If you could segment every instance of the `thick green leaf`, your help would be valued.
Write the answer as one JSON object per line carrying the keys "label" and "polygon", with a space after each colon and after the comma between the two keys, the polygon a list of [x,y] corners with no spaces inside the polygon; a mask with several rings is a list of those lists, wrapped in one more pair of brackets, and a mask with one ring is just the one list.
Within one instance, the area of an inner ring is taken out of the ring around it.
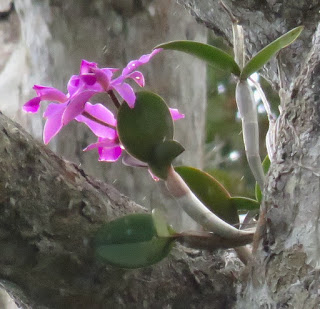
{"label": "thick green leaf", "polygon": [[294,42],[303,30],[303,26],[299,26],[291,30],[274,41],[268,45],[260,51],[246,64],[241,73],[240,78],[243,80],[247,79],[250,75],[259,70],[265,64],[278,52],[283,48],[289,45]]}
{"label": "thick green leaf", "polygon": [[161,162],[170,163],[179,155],[184,151],[184,147],[179,143],[177,141],[171,140],[166,140],[161,143],[160,143],[155,147],[154,152],[153,161],[157,162]]}
{"label": "thick green leaf", "polygon": [[270,158],[269,160],[268,154],[264,159],[262,163],[262,167],[265,174],[267,174],[269,170],[271,163]]}
{"label": "thick green leaf", "polygon": [[152,161],[155,147],[159,144],[163,143],[164,140],[172,140],[173,136],[173,121],[169,110],[163,99],[159,96],[151,92],[142,91],[137,93],[135,107],[131,109],[125,102],[121,105],[118,113],[117,122],[117,127],[120,140],[128,153],[139,160],[147,163]]}
{"label": "thick green leaf", "polygon": [[179,51],[192,55],[206,62],[216,68],[219,69],[230,72],[238,76],[240,75],[240,68],[232,57],[220,49],[203,43],[191,41],[171,41],[173,42],[162,43],[154,48],[160,48]]}
{"label": "thick green leaf", "polygon": [[222,219],[231,224],[239,224],[239,217],[235,205],[231,202],[230,195],[226,189],[214,178],[208,174],[198,169],[190,167],[185,166],[175,167],[176,172],[180,175],[192,191],[199,199],[206,206],[213,212]]}
{"label": "thick green leaf", "polygon": [[156,231],[151,214],[131,214],[119,218],[114,220],[107,223],[100,229],[98,231],[94,240],[94,244],[97,246],[108,244],[113,244],[134,243],[148,241],[152,239],[156,235]]}
{"label": "thick green leaf", "polygon": [[259,209],[260,207],[260,203],[256,200],[244,197],[231,197],[231,201],[238,211],[239,210],[250,210]]}
{"label": "thick green leaf", "polygon": [[259,185],[256,183],[255,186],[255,195],[256,199],[260,204],[262,201],[263,195]]}
{"label": "thick green leaf", "polygon": [[246,185],[244,181],[242,181],[242,179],[243,175],[239,172],[235,170],[217,169],[207,169],[206,172],[213,177],[225,187],[230,193],[232,192],[233,195],[246,194],[248,193],[246,189]]}
{"label": "thick green leaf", "polygon": [[163,212],[159,209],[156,208],[152,210],[152,216],[154,224],[158,237],[170,237],[172,233],[167,223],[167,221]]}
{"label": "thick green leaf", "polygon": [[170,167],[173,160],[184,151],[184,149],[182,145],[176,141],[172,140],[167,140],[162,142],[155,146],[151,162],[149,162],[149,166],[151,170],[154,174],[162,179],[166,179],[167,178],[168,168]]}
{"label": "thick green leaf", "polygon": [[153,239],[147,242],[142,242],[133,244],[111,245],[107,245],[96,248],[96,254],[105,262],[112,265],[122,268],[137,268],[146,267],[154,264],[160,261],[168,255],[172,247],[172,241],[164,238],[156,238],[158,239]]}
{"label": "thick green leaf", "polygon": [[[259,185],[256,182],[255,188],[255,192],[256,200],[259,202],[257,203],[261,203],[263,197],[262,192]],[[270,167],[271,163],[269,158],[268,155],[267,155],[263,161],[262,163],[262,167],[265,174],[267,174],[268,171]]]}
{"label": "thick green leaf", "polygon": [[117,219],[106,224],[97,232],[94,241],[95,253],[100,260],[109,264],[124,268],[138,268],[148,266],[158,262],[168,255],[172,247],[173,239],[169,237],[158,237],[153,218],[151,214],[132,214],[121,218]]}

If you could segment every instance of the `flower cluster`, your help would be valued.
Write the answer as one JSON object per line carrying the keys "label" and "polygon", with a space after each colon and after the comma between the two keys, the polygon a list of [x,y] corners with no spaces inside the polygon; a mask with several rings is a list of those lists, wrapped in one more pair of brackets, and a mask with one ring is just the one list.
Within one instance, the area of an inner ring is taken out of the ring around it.
{"label": "flower cluster", "polygon": [[[122,151],[122,147],[119,140],[116,128],[117,124],[116,118],[110,110],[100,103],[92,104],[88,101],[97,93],[107,93],[118,109],[120,104],[114,92],[117,92],[122,99],[127,102],[130,108],[134,107],[136,99],[135,93],[133,89],[125,80],[134,80],[140,87],[144,87],[145,81],[143,74],[136,70],[139,66],[143,65],[149,62],[153,56],[160,52],[162,49],[155,49],[152,53],[144,55],[137,60],[130,61],[118,77],[114,78],[114,74],[120,69],[110,68],[99,68],[97,63],[84,60],[81,62],[79,75],[73,75],[68,82],[67,89],[68,93],[66,94],[55,88],[37,85],[32,88],[36,91],[37,96],[33,98],[23,105],[23,110],[27,112],[34,113],[38,112],[42,101],[50,101],[43,115],[46,120],[43,135],[44,144],[48,144],[53,137],[58,134],[61,129],[73,120],[86,124],[90,129],[98,138],[97,142],[86,147],[84,151],[93,149],[97,149],[99,154],[99,161],[104,161],[115,162],[121,155]],[[173,120],[177,120],[185,116],[179,113],[177,109],[170,109]]]}

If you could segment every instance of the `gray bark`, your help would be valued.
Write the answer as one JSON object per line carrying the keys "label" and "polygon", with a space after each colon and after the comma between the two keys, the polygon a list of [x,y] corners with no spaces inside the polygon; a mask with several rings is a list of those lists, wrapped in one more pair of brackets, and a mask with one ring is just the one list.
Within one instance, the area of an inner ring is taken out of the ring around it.
{"label": "gray bark", "polygon": [[[265,198],[254,249],[254,261],[242,277],[242,291],[238,297],[237,308],[319,308],[320,304],[318,271],[320,258],[319,235],[319,196],[320,192],[319,179],[319,147],[320,143],[319,134],[319,67],[320,63],[319,52],[320,45],[319,12],[319,1],[289,1],[225,1],[244,27],[246,38],[246,50],[249,57],[276,38],[297,25],[304,25],[305,29],[299,39],[291,46],[280,52],[277,58],[267,65],[262,73],[271,83],[275,89],[280,90],[282,112],[280,116],[280,129],[277,135],[276,159],[272,164],[266,181]],[[231,29],[229,19],[217,1],[181,1],[191,12],[197,20],[224,37],[228,43],[232,44]]]}
{"label": "gray bark", "polygon": [[230,308],[234,302],[234,277],[232,273],[238,266],[225,267],[225,261],[220,254],[204,254],[196,250],[185,251],[177,247],[167,259],[153,267],[137,270],[123,270],[101,264],[95,260],[91,244],[91,239],[96,230],[105,222],[130,212],[141,212],[145,210],[121,194],[114,188],[87,175],[77,165],[64,161],[40,143],[36,141],[19,126],[0,113],[0,173],[0,286],[4,287],[23,308],[190,308]]}
{"label": "gray bark", "polygon": [[[21,39],[17,33],[17,39],[10,45],[15,47],[0,78],[0,89],[7,94],[0,99],[4,114],[20,121],[35,138],[41,139],[44,122],[40,116],[27,116],[21,113],[21,107],[24,102],[34,96],[33,84],[52,85],[62,90],[66,88],[66,83],[72,74],[77,74],[81,59],[98,62],[101,67],[110,66],[122,68],[131,60],[150,52],[154,46],[162,42],[175,39],[194,39],[206,42],[206,29],[196,24],[190,15],[173,1],[169,0],[145,1],[87,1],[47,1],[15,0],[15,5],[20,18]],[[202,167],[205,119],[206,89],[206,69],[204,64],[187,56],[171,52],[167,52],[156,56],[152,62],[141,69],[146,75],[147,89],[154,91],[163,96],[170,106],[178,108],[187,115],[185,119],[176,123],[175,138],[185,146],[186,150],[176,163]],[[82,149],[96,139],[83,125],[72,124],[67,127],[50,143],[49,147],[67,159],[81,165],[86,172],[110,183],[136,201],[148,207],[166,207],[171,210],[177,208],[170,200],[163,197],[163,191],[159,185],[154,183],[147,172],[124,166],[120,163],[98,163],[96,152],[83,153]],[[174,221],[178,230],[181,226],[179,219],[181,213],[177,212]],[[95,100],[106,100],[101,96]]]}

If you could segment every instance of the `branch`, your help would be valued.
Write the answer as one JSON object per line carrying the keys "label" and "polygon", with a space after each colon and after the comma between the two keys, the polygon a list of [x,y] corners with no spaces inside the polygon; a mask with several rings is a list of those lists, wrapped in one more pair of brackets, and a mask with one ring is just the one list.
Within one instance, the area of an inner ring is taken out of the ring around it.
{"label": "branch", "polygon": [[[235,294],[231,275],[219,274],[221,270],[211,265],[224,264],[219,255],[202,256],[201,251],[195,251],[190,258],[181,248],[175,249],[169,257],[157,265],[144,269],[127,271],[100,264],[94,259],[90,240],[96,230],[106,221],[131,212],[142,212],[146,210],[134,203],[111,187],[88,176],[77,166],[58,157],[47,148],[35,140],[20,127],[0,113],[0,263],[0,285],[4,286],[24,308],[36,308],[43,306],[50,308],[100,308],[117,307],[129,304],[133,307],[153,307],[162,308],[173,304],[178,301],[182,307],[187,307],[194,303],[203,308],[222,308],[223,304],[230,308],[234,302],[231,296]],[[197,278],[200,273],[202,279]]]}

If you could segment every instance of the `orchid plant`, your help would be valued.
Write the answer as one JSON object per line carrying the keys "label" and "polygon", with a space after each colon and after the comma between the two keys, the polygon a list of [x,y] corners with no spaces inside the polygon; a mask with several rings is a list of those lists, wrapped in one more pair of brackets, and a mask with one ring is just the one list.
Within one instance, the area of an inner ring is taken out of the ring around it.
{"label": "orchid plant", "polygon": [[[177,233],[168,225],[162,212],[156,208],[149,214],[132,214],[107,223],[97,232],[93,240],[96,256],[104,262],[125,268],[137,268],[154,264],[168,255],[175,241],[197,248],[205,249],[220,248],[237,248],[238,255],[245,264],[250,258],[250,251],[245,245],[253,241],[254,228],[247,229],[240,225],[239,211],[257,211],[260,206],[265,173],[270,163],[268,160],[261,164],[259,149],[257,113],[252,91],[248,83],[251,74],[257,71],[277,52],[294,41],[302,31],[302,27],[295,28],[267,46],[245,64],[242,27],[238,25],[235,19],[230,15],[233,22],[235,59],[216,47],[192,41],[177,41],[161,44],[150,53],[142,56],[137,60],[130,61],[120,74],[117,68],[99,68],[97,63],[85,60],[81,62],[79,74],[71,76],[67,86],[67,94],[55,88],[39,85],[35,85],[36,96],[23,105],[24,112],[37,113],[43,101],[50,101],[43,115],[46,120],[43,135],[44,144],[48,144],[61,130],[65,126],[74,120],[85,124],[97,138],[97,142],[87,146],[83,151],[97,150],[99,154],[99,161],[115,162],[122,156],[123,163],[133,166],[147,168],[154,179],[164,181],[169,191],[177,201],[179,206],[203,227],[204,231]],[[164,50],[178,50],[200,58],[216,68],[233,73],[237,79],[236,96],[237,105],[242,119],[244,144],[249,165],[257,182],[257,200],[241,197],[233,197],[215,178],[200,170],[187,166],[173,167],[172,161],[184,151],[183,145],[174,140],[174,121],[185,117],[176,109],[170,108],[162,98],[154,93],[145,91],[136,92],[127,81],[133,80],[140,88],[145,86],[145,78],[138,68],[150,62],[152,58]],[[117,109],[117,114],[112,113],[103,103],[90,104],[90,99],[97,93],[106,93]],[[264,98],[265,105],[268,112],[268,104]],[[258,91],[263,91],[257,84]]]}

